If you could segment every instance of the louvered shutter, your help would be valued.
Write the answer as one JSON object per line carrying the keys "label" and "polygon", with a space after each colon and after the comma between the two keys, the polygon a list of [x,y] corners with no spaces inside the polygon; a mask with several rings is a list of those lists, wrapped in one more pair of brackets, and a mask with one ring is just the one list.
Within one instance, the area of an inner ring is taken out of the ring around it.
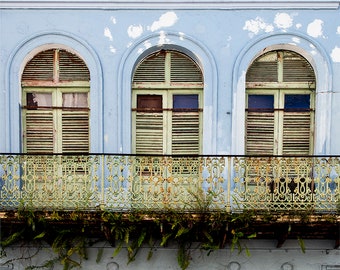
{"label": "louvered shutter", "polygon": [[71,53],[64,50],[60,50],[59,53],[59,80],[62,81],[88,81],[90,80],[90,76],[89,71],[84,61],[77,56]]}
{"label": "louvered shutter", "polygon": [[87,110],[73,110],[75,111],[69,110],[63,110],[62,115],[62,152],[65,153],[76,152],[80,152],[84,153],[89,151],[89,114]]}
{"label": "louvered shutter", "polygon": [[248,94],[248,108],[246,112],[246,153],[249,155],[260,155],[273,154],[274,148],[275,115],[274,106],[274,95],[270,95]]}
{"label": "louvered shutter", "polygon": [[[173,51],[160,51],[145,58],[138,66],[134,74],[133,81],[134,88],[133,89],[137,104],[133,111],[135,121],[134,139],[136,153],[169,154],[198,154],[200,147],[200,112],[198,109],[198,92],[201,91],[203,83],[201,70],[198,66],[192,59],[181,53]],[[190,96],[192,92],[195,93],[197,104],[194,110],[184,107],[180,107],[185,110],[177,110],[173,108],[170,101],[174,95],[185,96]],[[156,101],[157,97],[162,99],[156,106]],[[141,106],[141,101],[144,97],[146,103]]]}
{"label": "louvered shutter", "polygon": [[199,154],[199,126],[200,128],[199,121],[199,112],[172,112],[172,154]]}
{"label": "louvered shutter", "polygon": [[23,94],[24,148],[26,152],[50,153],[57,152],[62,152],[66,153],[75,152],[89,152],[89,128],[88,83],[90,79],[89,71],[83,60],[74,54],[64,50],[56,49],[50,49],[42,52],[38,54],[26,64],[22,77]]}
{"label": "louvered shutter", "polygon": [[278,80],[278,72],[277,53],[275,50],[274,52],[270,52],[263,55],[256,61],[250,66],[247,72],[246,79],[247,82],[277,82]]}
{"label": "louvered shutter", "polygon": [[172,137],[172,154],[199,154],[200,123],[199,94],[174,94],[172,100],[173,104],[173,108],[171,112],[172,122],[171,120],[172,125],[171,129]]}
{"label": "louvered shutter", "polygon": [[170,81],[173,82],[197,82],[201,83],[203,80],[201,71],[194,61],[188,57],[184,55],[179,53],[174,52],[172,53],[171,54],[171,60]]}
{"label": "louvered shutter", "polygon": [[26,147],[26,151],[32,153],[53,153],[54,149],[54,127],[53,114],[52,110],[31,110],[27,109],[25,113],[25,124],[24,139],[24,143]]}
{"label": "louvered shutter", "polygon": [[133,82],[136,83],[144,83],[161,82],[165,82],[165,55],[166,55],[164,51],[162,51],[158,53],[148,57],[140,63],[140,64],[136,70],[133,78]]}
{"label": "louvered shutter", "polygon": [[74,152],[89,152],[89,121],[88,98],[88,94],[89,93],[85,92],[62,93],[62,97],[63,100],[62,105],[62,113],[61,117],[62,123],[62,149],[63,153]]}
{"label": "louvered shutter", "polygon": [[315,77],[314,72],[312,67],[307,60],[302,57],[294,52],[286,51],[283,54],[283,82],[307,82],[311,83],[315,81]]}
{"label": "louvered shutter", "polygon": [[314,116],[312,100],[313,100],[315,80],[313,69],[307,60],[297,53],[290,51],[271,51],[257,58],[249,68],[246,76],[247,84],[247,97],[254,95],[273,95],[275,98],[273,113],[252,111],[246,111],[246,154],[262,154],[307,155],[312,153],[313,131]]}
{"label": "louvered shutter", "polygon": [[283,126],[283,135],[282,150],[283,154],[307,155],[310,154],[311,124],[312,123],[313,111],[310,107],[310,94],[298,94],[285,94],[284,97]]}
{"label": "louvered shutter", "polygon": [[283,121],[283,154],[306,155],[310,154],[310,140],[311,132],[310,128],[311,120],[311,116],[310,112],[284,112]]}
{"label": "louvered shutter", "polygon": [[163,126],[164,118],[162,105],[163,103],[163,99],[162,95],[138,95],[137,97],[136,126],[135,134],[136,142],[136,154],[148,154],[152,153],[157,154],[163,154],[163,132],[164,134]]}
{"label": "louvered shutter", "polygon": [[136,154],[149,154],[151,153],[156,154],[163,154],[163,113],[157,112],[137,112],[136,119]]}
{"label": "louvered shutter", "polygon": [[274,148],[274,112],[263,112],[247,111],[246,130],[246,151],[247,155],[272,155]]}
{"label": "louvered shutter", "polygon": [[31,60],[28,62],[24,69],[24,71],[22,76],[22,80],[25,81],[36,80],[49,81],[53,81],[54,69],[53,70],[54,64],[54,50],[47,50],[42,52],[37,55]]}

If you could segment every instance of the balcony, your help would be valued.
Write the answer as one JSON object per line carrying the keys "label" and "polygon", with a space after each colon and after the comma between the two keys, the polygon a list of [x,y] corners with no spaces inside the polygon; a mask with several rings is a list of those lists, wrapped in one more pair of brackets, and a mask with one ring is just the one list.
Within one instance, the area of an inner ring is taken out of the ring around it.
{"label": "balcony", "polygon": [[266,157],[228,156],[150,156],[95,154],[83,155],[48,155],[2,154],[0,158],[0,212],[10,211],[25,207],[39,211],[64,211],[73,210],[88,211],[105,210],[117,212],[139,211],[144,212],[185,212],[200,213],[201,211],[235,213],[247,210],[293,213],[300,211],[318,213],[338,213],[340,206],[340,157],[333,156],[287,157],[276,156]]}

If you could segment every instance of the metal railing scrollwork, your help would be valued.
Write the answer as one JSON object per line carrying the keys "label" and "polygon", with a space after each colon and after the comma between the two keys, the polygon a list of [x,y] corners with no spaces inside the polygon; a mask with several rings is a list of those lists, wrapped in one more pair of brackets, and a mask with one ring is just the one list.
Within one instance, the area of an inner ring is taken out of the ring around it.
{"label": "metal railing scrollwork", "polygon": [[309,157],[261,156],[150,156],[109,154],[67,155],[0,154],[0,209],[4,211],[27,207],[39,210],[84,210],[107,209],[115,211],[129,211],[133,210],[148,211],[223,211],[232,212],[246,209],[259,210],[290,211],[310,210],[324,212],[340,211],[340,158],[336,156],[324,157],[313,156]]}

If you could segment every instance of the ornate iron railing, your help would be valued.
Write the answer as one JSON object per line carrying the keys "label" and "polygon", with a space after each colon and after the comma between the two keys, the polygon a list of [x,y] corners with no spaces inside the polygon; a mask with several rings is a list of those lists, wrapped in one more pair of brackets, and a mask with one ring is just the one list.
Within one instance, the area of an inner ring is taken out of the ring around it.
{"label": "ornate iron railing", "polygon": [[245,209],[285,211],[310,210],[326,212],[340,210],[340,157],[257,157],[235,156],[149,156],[94,154],[84,155],[47,155],[1,154],[0,159],[0,207],[2,211],[27,207],[39,210],[67,210],[74,209],[85,210],[106,209],[116,211],[129,211],[133,210],[148,211],[222,211],[233,212]]}

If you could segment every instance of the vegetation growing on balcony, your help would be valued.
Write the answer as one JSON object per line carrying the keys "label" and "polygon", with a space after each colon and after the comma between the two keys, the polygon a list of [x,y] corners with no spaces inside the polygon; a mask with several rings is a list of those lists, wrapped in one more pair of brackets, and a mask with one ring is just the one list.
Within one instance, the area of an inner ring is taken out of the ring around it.
{"label": "vegetation growing on balcony", "polygon": [[[201,249],[208,253],[227,245],[240,252],[247,249],[240,240],[257,237],[276,239],[279,248],[287,238],[297,238],[304,251],[303,238],[321,235],[326,238],[336,239],[335,247],[340,245],[336,232],[339,225],[340,159],[336,157],[278,157],[194,156],[189,157],[173,156],[93,155],[0,155],[0,192],[1,208],[3,212],[1,245],[4,250],[13,243],[33,243],[38,247],[47,243],[55,252],[55,257],[29,269],[43,268],[58,262],[68,269],[81,265],[87,258],[87,248],[95,242],[105,240],[115,247],[115,255],[124,247],[128,252],[128,264],[134,261],[141,247],[150,247],[148,259],[152,257],[154,247],[177,243],[178,249],[178,265],[185,270],[190,262],[190,250]],[[101,260],[102,254],[99,248],[97,260]]]}
{"label": "vegetation growing on balcony", "polygon": [[[146,260],[150,260],[156,247],[166,247],[170,244],[176,243],[178,248],[177,258],[180,269],[186,269],[190,263],[192,250],[198,249],[206,251],[207,256],[215,250],[229,246],[231,250],[244,251],[249,255],[247,245],[241,240],[268,236],[277,240],[277,246],[280,247],[286,238],[296,238],[303,253],[305,249],[303,238],[307,237],[306,230],[310,225],[314,231],[316,225],[336,228],[340,222],[338,214],[333,214],[317,216],[314,211],[292,212],[288,213],[280,212],[247,210],[237,213],[229,213],[225,211],[210,211],[209,207],[212,202],[213,194],[206,196],[202,189],[194,194],[197,212],[184,212],[168,211],[160,212],[140,211],[118,212],[102,210],[93,212],[77,211],[38,211],[24,206],[17,211],[7,212],[8,227],[3,227],[1,245],[5,256],[7,247],[16,243],[36,245],[38,252],[47,243],[54,252],[55,256],[38,265],[31,265],[26,269],[47,269],[56,264],[62,264],[65,270],[81,266],[83,261],[88,259],[87,254],[87,248],[100,241],[106,241],[115,248],[113,256],[117,255],[123,248],[127,250],[127,262],[131,264],[136,258],[141,248],[150,248]],[[5,265],[25,258],[20,257],[7,260],[2,264]],[[102,260],[102,249],[98,248],[97,263]],[[268,235],[264,236],[265,231]]]}
{"label": "vegetation growing on balcony", "polygon": [[[2,247],[4,255],[7,247],[15,243],[32,244],[38,247],[48,243],[55,253],[55,257],[47,260],[40,265],[32,266],[28,269],[46,268],[54,264],[59,263],[63,265],[65,270],[82,265],[82,261],[87,259],[87,248],[95,242],[105,240],[116,248],[113,255],[117,255],[122,248],[127,248],[128,263],[134,261],[141,247],[149,247],[149,254],[147,259],[151,259],[154,248],[158,246],[165,247],[170,243],[178,243],[178,263],[181,269],[186,269],[190,262],[190,250],[195,249],[207,250],[207,254],[230,243],[232,248],[236,248],[240,252],[247,247],[242,246],[239,240],[245,238],[253,238],[257,234],[250,229],[251,220],[255,217],[248,213],[232,215],[225,213],[199,213],[195,214],[189,213],[143,213],[139,212],[117,213],[104,211],[96,213],[70,212],[55,212],[51,213],[23,210],[15,213],[12,222],[16,222],[16,226],[6,231],[7,235],[3,235]],[[3,262],[4,265],[23,258],[19,257]],[[100,260],[100,250],[98,250],[98,263]]]}

